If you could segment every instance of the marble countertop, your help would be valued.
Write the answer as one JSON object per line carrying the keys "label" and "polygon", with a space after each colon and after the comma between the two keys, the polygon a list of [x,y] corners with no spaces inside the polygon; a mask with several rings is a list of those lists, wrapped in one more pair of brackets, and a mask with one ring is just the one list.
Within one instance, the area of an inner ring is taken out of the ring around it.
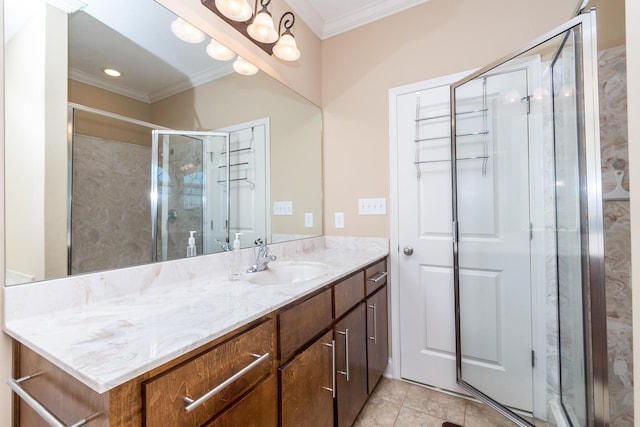
{"label": "marble countertop", "polygon": [[256,285],[244,280],[231,282],[219,268],[208,279],[194,278],[168,285],[148,287],[141,291],[67,309],[8,320],[4,326],[5,331],[15,339],[37,352],[80,381],[99,393],[105,392],[279,308],[335,280],[345,276],[388,254],[386,250],[376,247],[365,250],[355,250],[348,248],[325,248],[287,257],[285,261],[309,261],[327,264],[329,268],[322,276],[309,281],[287,285]]}

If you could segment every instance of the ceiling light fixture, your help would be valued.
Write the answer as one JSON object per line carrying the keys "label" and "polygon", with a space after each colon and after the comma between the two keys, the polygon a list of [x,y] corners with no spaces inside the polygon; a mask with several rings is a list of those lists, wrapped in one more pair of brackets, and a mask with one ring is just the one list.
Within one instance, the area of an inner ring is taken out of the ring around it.
{"label": "ceiling light fixture", "polygon": [[214,39],[211,39],[210,43],[207,45],[206,50],[207,54],[214,59],[221,61],[226,61],[230,60],[235,57],[235,52],[234,52],[225,46]]}
{"label": "ceiling light fixture", "polygon": [[249,62],[242,57],[238,56],[236,60],[234,61],[233,66],[234,70],[238,73],[244,75],[253,75],[257,73],[259,69],[254,65]]}
{"label": "ceiling light fixture", "polygon": [[[279,20],[278,31],[276,31],[273,18],[268,9],[271,0],[255,0],[254,13],[246,18],[246,6],[250,7],[246,0],[201,0],[205,6],[232,26],[264,51],[284,61],[295,61],[301,56],[291,29],[295,22],[295,15],[291,12],[284,13]],[[241,9],[245,11],[240,20],[237,15],[230,10],[236,11]],[[257,9],[260,4],[260,10]]]}
{"label": "ceiling light fixture", "polygon": [[176,18],[171,24],[171,29],[174,34],[180,39],[188,43],[197,44],[202,42],[205,38],[205,34],[201,31],[181,18]]}
{"label": "ceiling light fixture", "polygon": [[114,77],[119,77],[123,74],[122,73],[115,69],[109,68],[105,68],[104,67],[103,72],[109,76]]}

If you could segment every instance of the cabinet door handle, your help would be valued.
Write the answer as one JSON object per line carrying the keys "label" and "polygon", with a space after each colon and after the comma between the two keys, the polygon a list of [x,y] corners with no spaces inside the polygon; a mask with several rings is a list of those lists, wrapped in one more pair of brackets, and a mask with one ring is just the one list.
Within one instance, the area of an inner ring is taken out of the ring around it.
{"label": "cabinet door handle", "polygon": [[346,327],[345,331],[337,331],[338,334],[346,336],[345,337],[345,371],[337,371],[338,373],[346,376],[346,380],[349,382],[350,381],[349,358],[349,329],[347,328]]}
{"label": "cabinet door handle", "polygon": [[373,283],[376,284],[387,277],[388,273],[389,272],[379,272],[374,276],[368,279],[368,281]]}
{"label": "cabinet door handle", "polygon": [[25,376],[18,379],[9,379],[7,382],[8,386],[27,404],[41,417],[51,426],[56,427],[79,427],[84,425],[96,418],[101,414],[100,411],[89,416],[79,420],[70,426],[64,423],[49,410],[40,402],[22,387],[21,383],[41,375],[44,373],[42,371],[34,374]]}
{"label": "cabinet door handle", "polygon": [[331,392],[334,399],[336,396],[336,360],[335,343],[335,339],[330,343],[321,343],[324,345],[331,348],[332,354],[332,369],[331,373],[332,381],[332,388],[326,387],[322,387],[322,388]]}
{"label": "cabinet door handle", "polygon": [[370,336],[369,339],[374,341],[374,344],[377,344],[377,314],[376,303],[372,304],[374,305],[368,305],[368,308],[373,310],[373,337]]}
{"label": "cabinet door handle", "polygon": [[266,353],[262,355],[250,354],[257,359],[237,372],[217,386],[199,398],[195,400],[188,397],[184,397],[185,407],[185,412],[189,413],[196,409],[209,399],[216,395],[232,383],[234,382],[246,373],[253,369],[257,366],[262,363],[270,357],[270,353]]}

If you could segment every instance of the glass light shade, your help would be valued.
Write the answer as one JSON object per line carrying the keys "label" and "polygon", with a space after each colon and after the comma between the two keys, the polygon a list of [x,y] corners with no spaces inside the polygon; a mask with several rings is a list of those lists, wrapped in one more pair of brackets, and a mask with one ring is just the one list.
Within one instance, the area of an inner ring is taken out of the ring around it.
{"label": "glass light shade", "polygon": [[247,1],[248,0],[215,0],[215,6],[223,15],[229,19],[240,22],[245,22],[249,20],[252,16],[252,12],[251,7]]}
{"label": "glass light shade", "polygon": [[226,61],[230,60],[235,56],[234,52],[222,44],[213,39],[212,39],[210,43],[207,45],[206,50],[207,54],[214,59],[221,61]]}
{"label": "glass light shade", "polygon": [[258,68],[254,65],[247,61],[242,57],[238,56],[236,60],[233,64],[233,68],[237,73],[245,75],[252,75],[258,73]]}
{"label": "glass light shade", "polygon": [[192,25],[180,18],[176,18],[171,24],[171,29],[174,34],[180,39],[186,42],[195,44],[200,43],[205,40],[205,34],[201,31]]}
{"label": "glass light shade", "polygon": [[252,23],[248,26],[247,31],[250,36],[255,40],[264,43],[274,43],[278,38],[278,34],[275,29],[272,17],[264,8],[255,17]]}
{"label": "glass light shade", "polygon": [[274,45],[273,51],[274,55],[278,58],[285,61],[293,61],[297,60],[300,56],[300,52],[297,47],[295,39],[291,33],[285,32],[280,38],[275,46]]}

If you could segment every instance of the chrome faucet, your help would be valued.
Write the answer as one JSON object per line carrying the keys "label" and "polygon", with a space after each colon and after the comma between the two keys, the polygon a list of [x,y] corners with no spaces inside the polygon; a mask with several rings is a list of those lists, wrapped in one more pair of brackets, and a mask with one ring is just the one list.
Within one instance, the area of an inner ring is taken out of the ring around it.
{"label": "chrome faucet", "polygon": [[222,241],[216,238],[214,238],[214,240],[221,248],[223,252],[231,251],[231,248],[228,241]]}
{"label": "chrome faucet", "polygon": [[257,272],[262,271],[268,268],[268,263],[276,260],[278,258],[274,255],[269,255],[269,250],[268,246],[259,239],[255,242],[258,248],[258,252],[256,257],[255,264],[246,271],[249,273],[253,273]]}

